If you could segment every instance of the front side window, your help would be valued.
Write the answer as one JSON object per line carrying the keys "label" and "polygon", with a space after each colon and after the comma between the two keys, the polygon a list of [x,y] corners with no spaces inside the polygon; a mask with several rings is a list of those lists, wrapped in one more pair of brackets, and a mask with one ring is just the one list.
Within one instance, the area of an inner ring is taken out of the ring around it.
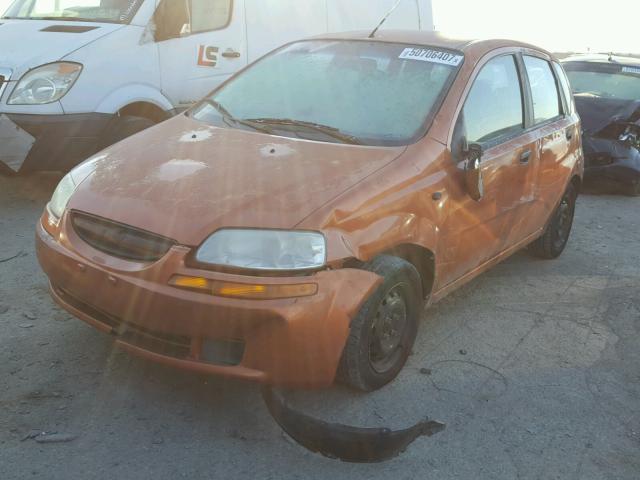
{"label": "front side window", "polygon": [[33,20],[41,19],[65,21],[77,21],[119,23],[129,23],[144,0],[16,0],[2,18]]}
{"label": "front side window", "polygon": [[163,0],[156,12],[154,19],[156,26],[156,39],[163,40],[198,33],[222,29],[226,27],[231,19],[233,0]]}
{"label": "front side window", "polygon": [[564,66],[574,92],[578,94],[589,94],[594,96],[621,99],[630,101],[640,99],[640,67],[627,67],[617,64],[604,64],[584,62],[567,62]]}
{"label": "front side window", "polygon": [[466,100],[461,119],[464,123],[467,141],[471,143],[485,143],[516,134],[524,129],[524,114],[521,84],[514,56],[508,55],[492,59],[484,66],[476,78]]}
{"label": "front side window", "polygon": [[557,117],[561,115],[560,98],[555,79],[549,62],[540,58],[529,56],[524,56],[524,61],[532,93],[534,119],[534,123],[538,124]]}
{"label": "front side window", "polygon": [[231,14],[232,0],[191,0],[191,33],[210,31],[220,29],[226,26],[229,21]]}
{"label": "front side window", "polygon": [[363,41],[340,41],[325,40],[299,42],[285,47],[260,61],[234,78],[195,108],[190,114],[198,120],[232,128],[252,128],[278,135],[332,142],[349,141],[370,145],[407,145],[425,134],[429,119],[434,115],[464,57],[460,54],[409,45]]}

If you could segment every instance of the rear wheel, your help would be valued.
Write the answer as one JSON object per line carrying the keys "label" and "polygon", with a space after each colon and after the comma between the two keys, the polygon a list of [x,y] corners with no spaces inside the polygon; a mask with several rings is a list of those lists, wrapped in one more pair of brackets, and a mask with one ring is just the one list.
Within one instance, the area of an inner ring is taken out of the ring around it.
{"label": "rear wheel", "polygon": [[530,250],[538,257],[546,259],[554,259],[559,257],[564,250],[569,239],[573,224],[575,212],[575,206],[578,193],[575,186],[572,182],[567,189],[548,226],[543,235],[530,246]]}
{"label": "rear wheel", "polygon": [[423,306],[420,275],[413,265],[399,258],[391,256],[379,256],[363,268],[384,277],[383,283],[365,303],[351,325],[351,331],[341,361],[338,372],[338,380],[359,390],[368,391],[377,390],[394,379],[404,366],[414,343]]}

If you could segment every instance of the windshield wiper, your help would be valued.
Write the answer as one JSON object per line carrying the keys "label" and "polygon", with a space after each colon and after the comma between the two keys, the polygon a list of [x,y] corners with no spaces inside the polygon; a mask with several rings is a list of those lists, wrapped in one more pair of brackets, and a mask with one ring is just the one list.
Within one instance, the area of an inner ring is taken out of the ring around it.
{"label": "windshield wiper", "polygon": [[361,145],[361,141],[356,137],[342,132],[337,128],[317,123],[298,120],[277,118],[257,118],[255,119],[246,119],[247,122],[259,124],[301,127],[317,131],[348,144]]}
{"label": "windshield wiper", "polygon": [[237,124],[245,126],[257,131],[269,134],[273,134],[273,130],[267,127],[259,125],[249,120],[243,120],[235,118],[221,103],[211,98],[206,98],[205,102],[213,107],[222,116],[223,120],[227,125],[232,126],[231,124]]}

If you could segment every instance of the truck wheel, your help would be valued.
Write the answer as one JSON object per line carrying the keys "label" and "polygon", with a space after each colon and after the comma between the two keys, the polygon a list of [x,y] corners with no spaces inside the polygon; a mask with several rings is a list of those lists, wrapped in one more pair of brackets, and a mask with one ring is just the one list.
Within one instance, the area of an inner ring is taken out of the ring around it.
{"label": "truck wheel", "polygon": [[571,233],[575,212],[575,206],[578,193],[574,184],[572,182],[567,189],[548,226],[543,235],[537,240],[530,245],[530,249],[535,256],[545,259],[553,259],[557,258],[561,255],[565,248]]}
{"label": "truck wheel", "polygon": [[102,148],[106,148],[119,142],[131,136],[155,125],[155,122],[145,117],[127,116],[122,116],[114,118],[114,123],[109,127],[107,132],[104,137]]}
{"label": "truck wheel", "polygon": [[352,322],[350,334],[342,356],[337,376],[338,381],[360,390],[367,392],[377,390],[393,380],[404,366],[414,343],[423,306],[421,283],[420,275],[413,265],[400,258],[389,256],[380,256],[362,267],[383,277],[383,283],[364,304]]}

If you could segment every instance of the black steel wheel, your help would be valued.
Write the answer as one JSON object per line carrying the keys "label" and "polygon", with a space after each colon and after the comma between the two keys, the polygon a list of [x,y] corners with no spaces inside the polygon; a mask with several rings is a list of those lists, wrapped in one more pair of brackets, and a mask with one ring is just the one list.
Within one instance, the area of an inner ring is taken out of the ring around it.
{"label": "black steel wheel", "polygon": [[343,353],[337,376],[339,381],[362,391],[371,391],[379,389],[394,379],[402,369],[411,351],[417,332],[418,323],[423,309],[422,286],[420,275],[412,264],[402,259],[391,256],[379,256],[363,268],[384,277],[383,283],[364,304],[352,322],[350,334]]}
{"label": "black steel wheel", "polygon": [[568,187],[564,195],[543,235],[530,246],[530,250],[538,257],[546,259],[554,259],[559,257],[565,249],[571,233],[575,214],[575,207],[578,193],[576,188],[572,181]]}

